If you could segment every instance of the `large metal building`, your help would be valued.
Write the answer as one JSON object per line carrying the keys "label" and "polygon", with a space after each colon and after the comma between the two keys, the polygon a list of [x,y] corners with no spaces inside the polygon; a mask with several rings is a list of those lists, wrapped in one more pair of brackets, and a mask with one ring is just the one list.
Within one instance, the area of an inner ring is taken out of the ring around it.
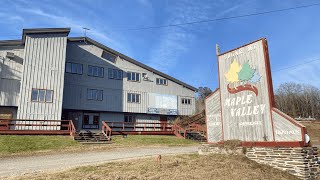
{"label": "large metal building", "polygon": [[166,122],[172,120],[179,115],[192,115],[195,111],[195,88],[170,76],[156,70],[105,46],[87,37],[68,37],[70,28],[47,28],[45,29],[24,29],[21,40],[0,41],[0,118],[43,120],[54,120],[69,119],[74,121],[77,129],[100,129],[102,121],[123,122]]}

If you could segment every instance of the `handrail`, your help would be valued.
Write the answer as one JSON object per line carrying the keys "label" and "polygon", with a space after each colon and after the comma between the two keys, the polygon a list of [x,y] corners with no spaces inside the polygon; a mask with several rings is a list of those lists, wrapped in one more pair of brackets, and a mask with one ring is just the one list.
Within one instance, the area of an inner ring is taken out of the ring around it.
{"label": "handrail", "polygon": [[166,123],[162,122],[156,123],[150,122],[144,123],[146,122],[105,122],[109,127],[113,129],[114,128],[121,129],[121,131],[124,131],[130,129],[134,131],[138,130],[136,129],[141,129],[144,131],[151,131],[149,130],[158,131],[172,131],[172,124],[165,122]]}
{"label": "handrail", "polygon": [[109,139],[107,140],[111,140],[112,130],[105,121],[102,121],[102,133]]}
{"label": "handrail", "polygon": [[173,125],[170,123],[166,123],[168,122],[163,123],[159,122],[123,122],[109,121],[105,121],[105,123],[109,123],[120,124],[162,124]]}
{"label": "handrail", "polygon": [[[173,124],[172,129],[175,135],[178,137],[186,139],[186,130],[178,125],[177,124]],[[183,132],[183,136],[181,135]]]}
{"label": "handrail", "polygon": [[76,129],[72,120],[69,120],[69,124],[68,129],[70,133],[70,136],[73,137],[75,136],[76,130]]}
{"label": "handrail", "polygon": [[[51,130],[49,131],[57,130],[61,130],[61,128],[69,129],[68,130],[68,131],[71,129],[69,123],[70,125],[70,120],[40,120],[22,119],[1,119],[0,122],[0,131],[3,130],[11,130],[9,129],[18,130],[40,130],[37,128],[41,128],[41,130]],[[31,129],[27,127],[33,127],[37,129]],[[22,128],[22,127],[26,127],[27,128]],[[15,128],[19,127],[18,128],[18,129]],[[21,129],[19,128],[20,126],[21,128]]]}
{"label": "handrail", "polygon": [[204,134],[206,134],[207,129],[205,129],[207,128],[203,126],[195,123],[191,124],[190,124],[187,130],[190,131],[194,131]]}

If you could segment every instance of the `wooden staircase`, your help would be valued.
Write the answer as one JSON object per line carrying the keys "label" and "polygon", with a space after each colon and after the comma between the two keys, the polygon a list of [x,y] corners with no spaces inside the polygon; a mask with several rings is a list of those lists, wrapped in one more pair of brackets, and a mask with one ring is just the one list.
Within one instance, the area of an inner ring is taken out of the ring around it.
{"label": "wooden staircase", "polygon": [[111,138],[107,137],[103,132],[96,132],[86,131],[82,131],[80,132],[76,132],[74,136],[74,140],[75,140],[81,143],[86,144],[107,144],[111,143]]}

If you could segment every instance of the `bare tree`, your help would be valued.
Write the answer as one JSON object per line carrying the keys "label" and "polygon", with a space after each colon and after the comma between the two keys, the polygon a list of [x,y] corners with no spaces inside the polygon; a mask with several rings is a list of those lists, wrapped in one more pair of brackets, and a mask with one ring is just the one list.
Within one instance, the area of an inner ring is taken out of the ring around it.
{"label": "bare tree", "polygon": [[286,84],[281,84],[276,91],[275,99],[276,101],[276,106],[282,111],[293,117],[300,117],[305,118],[310,117],[319,119],[320,117],[320,89],[316,87],[310,85],[293,83],[284,83]]}
{"label": "bare tree", "polygon": [[196,100],[196,112],[198,113],[204,110],[204,99],[213,92],[212,91],[209,87],[199,87],[198,90]]}

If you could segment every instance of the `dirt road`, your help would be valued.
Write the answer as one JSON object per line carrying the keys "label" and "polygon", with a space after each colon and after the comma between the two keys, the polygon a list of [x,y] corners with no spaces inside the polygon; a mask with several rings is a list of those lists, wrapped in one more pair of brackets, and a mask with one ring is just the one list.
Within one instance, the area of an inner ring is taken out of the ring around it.
{"label": "dirt road", "polygon": [[199,146],[187,146],[185,147],[150,147],[136,148],[116,149],[108,151],[102,152],[101,151],[95,152],[86,152],[48,155],[25,157],[1,158],[0,161],[0,177],[13,176],[43,172],[49,172],[62,170],[76,167],[85,165],[89,165],[107,162],[124,159],[144,157],[152,156],[162,154],[160,155],[179,154],[197,152]]}

